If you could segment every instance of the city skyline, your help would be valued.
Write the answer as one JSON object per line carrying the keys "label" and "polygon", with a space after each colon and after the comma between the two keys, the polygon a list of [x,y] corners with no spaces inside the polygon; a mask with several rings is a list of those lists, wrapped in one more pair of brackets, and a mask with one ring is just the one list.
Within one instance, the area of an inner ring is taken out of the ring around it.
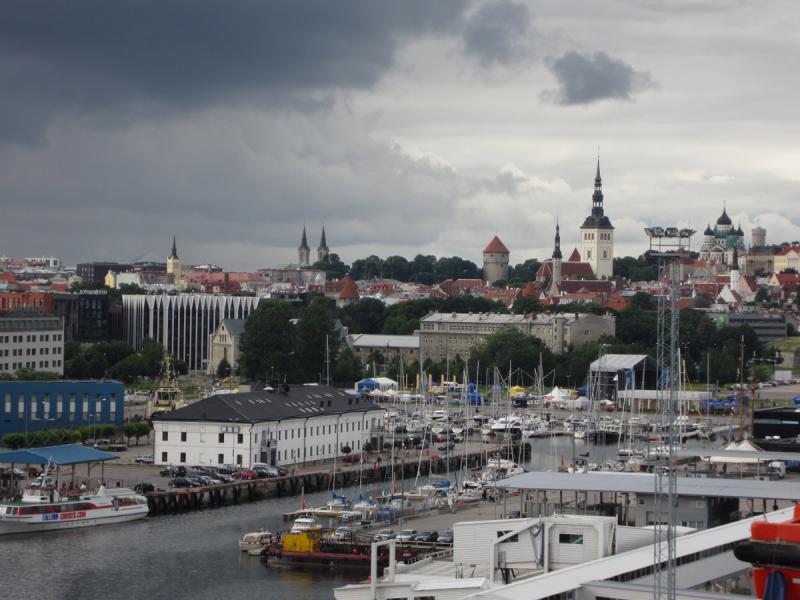
{"label": "city skyline", "polygon": [[[565,253],[579,246],[579,226],[590,210],[595,162],[599,146],[607,214],[615,222],[615,255],[638,255],[648,247],[642,228],[651,225],[689,226],[700,232],[725,209],[748,236],[756,221],[767,229],[768,243],[800,239],[794,88],[791,79],[799,54],[793,31],[800,9],[791,2],[770,2],[770,6],[685,0],[665,6],[651,1],[558,2],[462,1],[379,3],[352,0],[332,7],[326,3],[195,3],[191,10],[171,2],[147,2],[110,9],[90,0],[57,7],[22,1],[0,27],[1,69],[7,82],[0,125],[0,188],[4,210],[2,255],[56,254],[68,264],[92,260],[166,259],[174,234],[183,264],[212,262],[228,269],[247,270],[295,262],[303,224],[308,227],[309,245],[315,249],[324,224],[330,249],[348,263],[371,254],[461,256],[480,265],[482,248],[496,234],[511,251],[511,264],[549,256],[557,218]],[[58,24],[57,34],[29,23]]]}

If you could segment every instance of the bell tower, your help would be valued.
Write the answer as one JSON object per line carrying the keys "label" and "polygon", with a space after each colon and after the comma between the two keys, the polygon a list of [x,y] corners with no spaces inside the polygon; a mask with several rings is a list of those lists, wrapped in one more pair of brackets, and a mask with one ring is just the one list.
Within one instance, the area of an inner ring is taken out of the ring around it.
{"label": "bell tower", "polygon": [[301,239],[301,243],[298,249],[298,262],[300,267],[305,267],[310,265],[310,248],[307,241],[306,229],[304,225]]}
{"label": "bell tower", "polygon": [[167,273],[173,275],[174,282],[176,285],[180,283],[182,278],[181,262],[177,254],[176,241],[175,235],[173,237],[173,242],[170,255],[167,260]]}
{"label": "bell tower", "polygon": [[599,157],[598,157],[591,213],[585,220],[580,229],[581,241],[581,258],[590,264],[595,275],[599,279],[610,279],[613,275],[613,244],[614,228],[609,219],[604,213],[604,201],[600,171]]}

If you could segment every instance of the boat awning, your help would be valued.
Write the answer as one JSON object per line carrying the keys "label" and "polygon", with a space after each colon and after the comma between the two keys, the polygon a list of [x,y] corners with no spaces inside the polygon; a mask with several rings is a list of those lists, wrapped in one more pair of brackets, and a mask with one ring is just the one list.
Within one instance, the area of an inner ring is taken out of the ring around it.
{"label": "boat awning", "polygon": [[50,462],[56,465],[65,465],[105,461],[119,458],[118,455],[78,444],[61,445],[31,448],[0,452],[0,463],[31,464],[46,464]]}

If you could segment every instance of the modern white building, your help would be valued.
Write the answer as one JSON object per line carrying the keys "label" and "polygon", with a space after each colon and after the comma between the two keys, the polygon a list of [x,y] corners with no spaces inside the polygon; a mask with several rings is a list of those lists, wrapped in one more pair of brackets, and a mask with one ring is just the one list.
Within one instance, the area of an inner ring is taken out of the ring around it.
{"label": "modern white building", "polygon": [[139,351],[145,339],[152,339],[161,343],[170,355],[185,361],[190,370],[206,370],[209,356],[210,336],[224,319],[246,319],[257,307],[261,299],[257,297],[201,294],[181,294],[163,295],[123,295],[123,323],[125,340]]}
{"label": "modern white building", "polygon": [[248,467],[257,462],[279,465],[301,464],[364,451],[366,445],[381,447],[384,411],[367,398],[362,398],[331,387],[314,385],[299,385],[244,393],[213,395],[178,410],[153,418],[155,442],[154,456],[156,464],[178,464],[207,465],[234,464]]}
{"label": "modern white building", "polygon": [[20,313],[0,317],[0,373],[12,374],[21,368],[26,368],[63,375],[64,345],[64,322],[61,316],[44,316]]}

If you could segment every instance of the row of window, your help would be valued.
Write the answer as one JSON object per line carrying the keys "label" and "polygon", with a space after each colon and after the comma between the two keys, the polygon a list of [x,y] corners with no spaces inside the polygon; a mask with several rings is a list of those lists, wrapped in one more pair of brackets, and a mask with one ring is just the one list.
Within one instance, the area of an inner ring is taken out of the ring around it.
{"label": "row of window", "polygon": [[[333,433],[333,425],[313,426],[308,428],[306,436],[318,436]],[[294,428],[285,430],[278,430],[278,440],[295,439],[295,431],[298,439],[302,437],[303,428]],[[362,421],[354,423],[339,423],[339,433],[346,433],[362,431]],[[188,442],[188,432],[180,432],[180,442]],[[244,444],[244,435],[241,433],[237,433],[236,444]],[[218,433],[218,443],[222,444],[226,443],[225,437],[226,433]],[[162,441],[169,441],[169,431],[162,431]],[[258,435],[256,432],[254,442],[258,444]],[[376,420],[372,419],[373,428]],[[380,421],[377,427],[381,427]],[[366,430],[366,424],[364,424],[364,430]]]}
{"label": "row of window", "polygon": [[[63,394],[58,392],[55,396],[55,411],[51,404],[51,396],[48,392],[40,397],[36,394],[32,394],[30,400],[30,415],[32,419],[36,419],[38,415],[43,415],[44,420],[50,418],[51,413],[55,413],[56,417],[60,419],[64,411]],[[82,399],[77,398],[75,393],[70,393],[68,409],[71,422],[75,414],[82,413],[84,422],[89,419],[91,404],[90,396],[87,392],[82,395]],[[13,401],[12,394],[7,392],[4,401],[4,412],[6,417],[24,419],[26,399],[24,394],[19,394],[16,403]],[[98,392],[94,400],[94,415],[101,415],[104,403],[109,402],[109,412],[112,416],[116,414],[117,409],[116,394],[112,392],[108,399],[102,398]]]}
{"label": "row of window", "polygon": [[583,237],[584,241],[592,241],[596,239],[603,241],[611,241],[611,233],[605,232],[600,232],[596,238],[594,232],[584,232]]}
{"label": "row of window", "polygon": [[[307,448],[303,448],[303,453],[298,449],[283,450],[283,454],[278,450],[277,457],[278,460],[291,460],[316,457],[319,458],[325,455],[325,445],[318,445]],[[361,440],[342,443],[341,449],[348,447],[355,451],[361,451]],[[169,453],[166,451],[161,451],[161,463],[169,463]],[[186,452],[179,452],[179,463],[184,464],[188,461]],[[226,462],[224,454],[218,453],[218,464],[223,464]],[[238,465],[243,465],[243,459],[241,454],[237,454],[235,464]],[[332,444],[327,444],[327,456],[332,455]]]}
{"label": "row of window", "polygon": [[[56,347],[51,348],[43,347],[39,349],[39,355],[61,354],[61,347]],[[23,348],[11,348],[11,356],[23,356]],[[25,355],[30,356],[34,356],[38,353],[36,348],[25,348]],[[0,349],[0,356],[9,356],[9,349]]]}
{"label": "row of window", "polygon": [[[0,336],[0,343],[20,343],[27,342],[29,343],[37,341],[37,334],[29,334],[25,335]],[[51,341],[51,335],[54,342],[61,341],[63,340],[63,334],[42,334],[38,334],[38,342],[47,342]]]}
{"label": "row of window", "polygon": [[55,360],[51,361],[48,360],[44,361],[38,361],[38,367],[37,366],[37,361],[14,362],[8,363],[0,363],[0,371],[15,371],[22,368],[60,368],[62,365],[62,360]]}

